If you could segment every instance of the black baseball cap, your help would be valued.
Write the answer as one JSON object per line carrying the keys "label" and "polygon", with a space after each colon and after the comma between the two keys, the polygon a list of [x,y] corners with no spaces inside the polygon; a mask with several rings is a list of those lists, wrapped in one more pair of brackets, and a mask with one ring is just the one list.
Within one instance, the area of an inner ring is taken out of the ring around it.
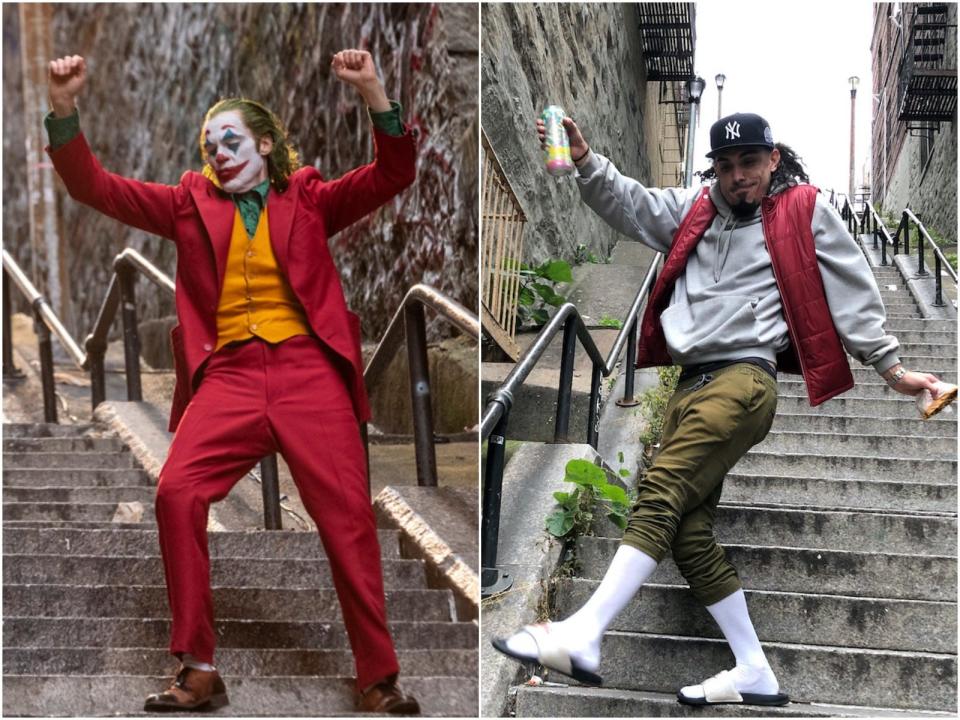
{"label": "black baseball cap", "polygon": [[751,146],[762,146],[772,150],[775,146],[772,132],[768,122],[760,116],[752,113],[736,113],[724,117],[714,123],[711,128],[710,135],[711,151],[705,155],[712,159],[720,151],[730,147]]}

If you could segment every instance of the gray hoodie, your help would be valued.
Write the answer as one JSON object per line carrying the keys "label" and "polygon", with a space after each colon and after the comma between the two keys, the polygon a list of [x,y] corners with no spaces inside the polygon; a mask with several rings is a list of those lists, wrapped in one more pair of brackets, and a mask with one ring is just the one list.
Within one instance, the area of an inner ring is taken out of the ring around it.
{"label": "gray hoodie", "polygon": [[[763,235],[759,208],[751,218],[736,218],[715,183],[709,194],[719,213],[689,257],[685,270],[676,283],[668,306],[660,316],[669,353],[676,363],[686,365],[752,356],[775,361],[776,355],[790,344],[779,293]],[[898,363],[899,342],[882,329],[886,318],[877,283],[860,248],[847,231],[843,219],[821,195],[817,196],[812,222],[815,249],[830,312],[845,349],[859,361],[881,373]],[[582,200],[616,230],[664,254],[669,251],[674,234],[699,193],[699,188],[653,189],[620,174],[610,160],[593,152],[579,169],[577,180]],[[773,188],[773,194],[785,188]]]}

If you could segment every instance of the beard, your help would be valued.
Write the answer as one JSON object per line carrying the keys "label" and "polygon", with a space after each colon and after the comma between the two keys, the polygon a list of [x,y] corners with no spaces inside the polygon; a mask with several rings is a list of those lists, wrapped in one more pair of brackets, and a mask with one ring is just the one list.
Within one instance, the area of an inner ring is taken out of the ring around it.
{"label": "beard", "polygon": [[759,202],[749,202],[744,200],[730,206],[734,216],[741,219],[752,217],[759,206]]}

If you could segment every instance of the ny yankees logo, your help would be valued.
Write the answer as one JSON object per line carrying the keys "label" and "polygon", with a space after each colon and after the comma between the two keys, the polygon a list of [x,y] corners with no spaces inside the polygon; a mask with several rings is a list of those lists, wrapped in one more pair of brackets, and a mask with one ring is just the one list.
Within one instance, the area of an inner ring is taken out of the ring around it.
{"label": "ny yankees logo", "polygon": [[734,121],[726,124],[725,128],[726,132],[726,139],[740,138],[740,122]]}

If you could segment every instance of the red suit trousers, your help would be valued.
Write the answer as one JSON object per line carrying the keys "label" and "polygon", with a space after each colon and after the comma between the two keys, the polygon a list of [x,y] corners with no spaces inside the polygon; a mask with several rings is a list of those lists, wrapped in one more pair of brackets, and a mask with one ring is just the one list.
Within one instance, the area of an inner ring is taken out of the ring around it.
{"label": "red suit trousers", "polygon": [[189,653],[202,662],[213,663],[215,640],[207,535],[208,505],[224,498],[236,483],[265,456],[278,451],[286,460],[303,503],[317,527],[329,562],[356,665],[358,687],[365,688],[399,671],[397,660],[387,625],[379,543],[367,485],[365,454],[350,396],[330,350],[314,337],[301,334],[276,345],[257,339],[219,349],[209,360],[201,382],[178,427],[159,481],[155,505],[172,619],[171,654]]}

